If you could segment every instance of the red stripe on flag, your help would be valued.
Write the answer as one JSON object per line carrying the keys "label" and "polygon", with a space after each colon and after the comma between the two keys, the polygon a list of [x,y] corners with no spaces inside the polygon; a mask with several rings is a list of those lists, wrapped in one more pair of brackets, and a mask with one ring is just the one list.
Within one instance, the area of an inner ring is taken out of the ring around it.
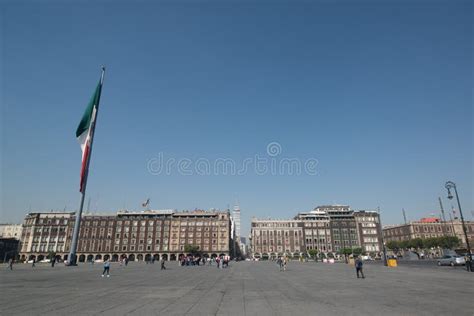
{"label": "red stripe on flag", "polygon": [[83,193],[84,193],[84,186],[85,182],[86,170],[89,153],[89,144],[88,141],[85,147],[83,158],[81,170],[80,187],[80,192]]}

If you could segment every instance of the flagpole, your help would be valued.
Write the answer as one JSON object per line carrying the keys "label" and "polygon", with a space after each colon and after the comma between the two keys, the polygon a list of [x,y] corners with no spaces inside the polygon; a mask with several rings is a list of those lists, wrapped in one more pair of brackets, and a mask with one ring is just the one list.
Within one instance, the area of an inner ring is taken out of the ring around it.
{"label": "flagpole", "polygon": [[70,266],[77,265],[76,254],[80,228],[80,225],[82,214],[85,198],[86,189],[89,170],[90,158],[91,160],[95,129],[98,115],[101,93],[102,88],[104,79],[105,71],[105,66],[100,67],[102,70],[100,82],[100,88],[96,109],[95,118],[92,123],[91,130],[91,136],[89,154],[87,158],[85,169],[82,194],[81,197],[79,212],[76,212],[76,215],[73,234],[70,251],[68,258],[68,265]]}

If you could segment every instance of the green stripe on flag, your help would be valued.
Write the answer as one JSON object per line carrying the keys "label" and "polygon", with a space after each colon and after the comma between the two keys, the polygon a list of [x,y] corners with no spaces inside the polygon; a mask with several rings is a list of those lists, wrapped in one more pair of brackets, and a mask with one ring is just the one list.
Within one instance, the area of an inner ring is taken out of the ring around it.
{"label": "green stripe on flag", "polygon": [[76,132],[76,137],[78,137],[86,131],[90,126],[94,106],[99,104],[98,103],[100,94],[101,86],[100,82],[99,82],[91,99],[78,126]]}

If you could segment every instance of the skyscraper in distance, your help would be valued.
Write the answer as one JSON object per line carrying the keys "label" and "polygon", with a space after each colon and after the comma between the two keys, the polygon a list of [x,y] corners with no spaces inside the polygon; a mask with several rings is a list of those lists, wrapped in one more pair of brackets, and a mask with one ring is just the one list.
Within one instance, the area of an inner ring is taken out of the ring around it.
{"label": "skyscraper in distance", "polygon": [[240,212],[240,208],[238,204],[236,204],[233,209],[233,216],[235,224],[235,228],[236,240],[240,241],[240,239],[239,239],[241,235],[240,234],[240,218],[241,220]]}

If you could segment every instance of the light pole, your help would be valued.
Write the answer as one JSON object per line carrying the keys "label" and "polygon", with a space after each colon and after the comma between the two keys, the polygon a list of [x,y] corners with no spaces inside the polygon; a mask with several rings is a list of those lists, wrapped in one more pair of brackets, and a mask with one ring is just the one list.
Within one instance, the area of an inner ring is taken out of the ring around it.
{"label": "light pole", "polygon": [[458,205],[459,211],[461,218],[462,226],[464,234],[466,241],[467,248],[469,259],[469,269],[468,271],[474,272],[474,271],[472,271],[472,257],[471,250],[468,237],[463,215],[457,190],[456,184],[455,183],[451,181],[447,181],[445,185],[446,190],[447,188],[448,194],[448,199],[452,199],[453,197],[451,193],[451,189],[454,189],[455,192]]}

